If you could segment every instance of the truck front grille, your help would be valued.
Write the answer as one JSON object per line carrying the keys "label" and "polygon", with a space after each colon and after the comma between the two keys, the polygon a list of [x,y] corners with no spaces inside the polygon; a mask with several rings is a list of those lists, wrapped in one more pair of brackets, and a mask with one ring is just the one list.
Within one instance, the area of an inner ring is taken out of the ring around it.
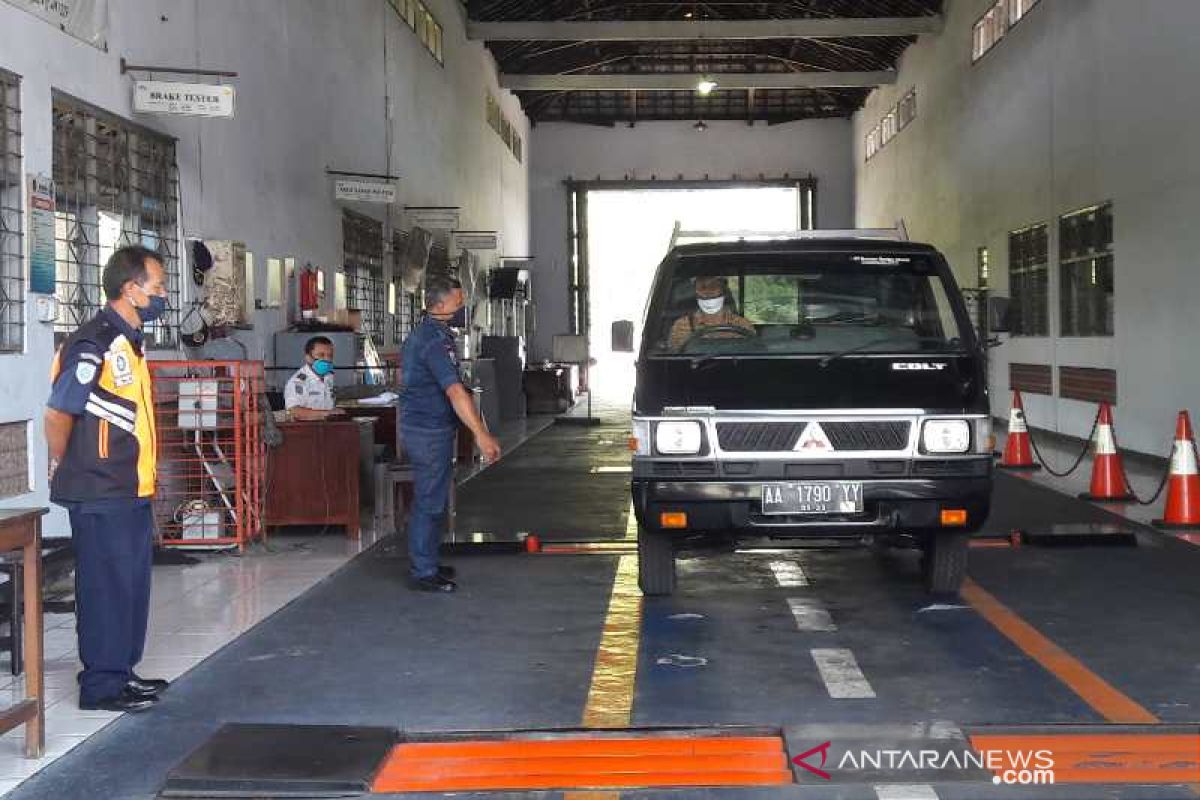
{"label": "truck front grille", "polygon": [[[907,448],[911,423],[906,420],[824,421],[818,422],[836,451],[901,451]],[[808,422],[718,422],[716,426],[718,441],[725,452],[786,452],[794,449]]]}

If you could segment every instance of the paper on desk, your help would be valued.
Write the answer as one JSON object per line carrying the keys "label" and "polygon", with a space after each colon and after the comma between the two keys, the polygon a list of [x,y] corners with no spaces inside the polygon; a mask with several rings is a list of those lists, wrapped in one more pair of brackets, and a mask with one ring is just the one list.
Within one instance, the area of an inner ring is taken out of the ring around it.
{"label": "paper on desk", "polygon": [[376,396],[359,399],[357,402],[362,405],[388,405],[396,402],[399,398],[398,394],[391,392],[385,392]]}

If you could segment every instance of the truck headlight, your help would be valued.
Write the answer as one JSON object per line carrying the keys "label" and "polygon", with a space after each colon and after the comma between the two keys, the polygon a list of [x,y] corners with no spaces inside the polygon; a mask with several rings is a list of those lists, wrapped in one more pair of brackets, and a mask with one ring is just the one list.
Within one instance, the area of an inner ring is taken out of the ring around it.
{"label": "truck headlight", "polygon": [[651,456],[651,424],[649,420],[639,419],[632,419],[632,438],[630,448],[635,456]]}
{"label": "truck headlight", "polygon": [[669,455],[694,455],[700,452],[702,442],[701,425],[695,421],[662,421],[657,424],[655,435],[655,447],[658,453]]}
{"label": "truck headlight", "polygon": [[924,423],[922,434],[922,442],[923,450],[928,453],[968,453],[971,444],[970,426],[966,420],[929,420]]}

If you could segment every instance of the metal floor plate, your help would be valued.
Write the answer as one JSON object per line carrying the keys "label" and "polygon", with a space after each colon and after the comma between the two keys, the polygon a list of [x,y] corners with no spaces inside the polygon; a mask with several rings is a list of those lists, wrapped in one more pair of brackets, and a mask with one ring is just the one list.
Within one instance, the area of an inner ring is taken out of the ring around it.
{"label": "metal floor plate", "polygon": [[267,724],[227,724],[169,773],[159,796],[165,798],[302,798],[343,797],[361,794],[368,790],[376,772],[396,741],[396,731],[390,728],[376,727]]}

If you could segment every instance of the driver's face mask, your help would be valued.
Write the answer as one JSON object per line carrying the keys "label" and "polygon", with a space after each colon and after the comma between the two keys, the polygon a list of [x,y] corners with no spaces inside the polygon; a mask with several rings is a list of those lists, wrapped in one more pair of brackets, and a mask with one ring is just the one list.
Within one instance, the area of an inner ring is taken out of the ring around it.
{"label": "driver's face mask", "polygon": [[698,305],[701,311],[707,315],[714,315],[720,313],[723,308],[725,300],[723,296],[708,298],[701,297],[697,298]]}

